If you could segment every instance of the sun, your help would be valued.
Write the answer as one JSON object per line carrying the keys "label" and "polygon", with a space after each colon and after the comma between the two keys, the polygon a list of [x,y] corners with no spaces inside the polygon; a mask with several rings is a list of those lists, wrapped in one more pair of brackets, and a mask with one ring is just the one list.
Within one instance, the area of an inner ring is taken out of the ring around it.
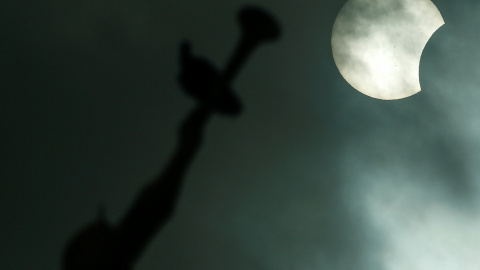
{"label": "sun", "polygon": [[429,0],[350,0],[344,6],[335,20],[332,33],[332,51],[335,62],[342,76],[355,89],[371,97],[386,100],[403,99],[421,91],[419,75],[419,68],[422,52],[431,37],[444,23],[442,16],[434,4]]}

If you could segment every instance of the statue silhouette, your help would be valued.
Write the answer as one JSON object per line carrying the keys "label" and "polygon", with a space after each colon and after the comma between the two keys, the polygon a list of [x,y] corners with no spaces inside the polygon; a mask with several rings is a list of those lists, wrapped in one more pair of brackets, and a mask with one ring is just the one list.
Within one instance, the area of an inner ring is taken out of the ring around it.
{"label": "statue silhouette", "polygon": [[182,43],[181,48],[181,68],[179,80],[186,93],[197,99],[199,103],[189,114],[180,127],[179,138],[175,152],[162,173],[142,190],[125,216],[116,227],[112,226],[101,217],[86,226],[69,241],[63,255],[62,270],[130,270],[154,236],[173,215],[178,196],[186,173],[201,145],[204,129],[208,120],[213,112],[232,116],[240,114],[241,108],[240,103],[231,90],[229,86],[241,66],[253,50],[262,42],[276,40],[280,34],[280,30],[275,20],[262,9],[255,7],[246,7],[240,11],[239,20],[242,31],[242,36],[238,45],[224,72],[220,74],[208,61],[191,55],[190,43]]}

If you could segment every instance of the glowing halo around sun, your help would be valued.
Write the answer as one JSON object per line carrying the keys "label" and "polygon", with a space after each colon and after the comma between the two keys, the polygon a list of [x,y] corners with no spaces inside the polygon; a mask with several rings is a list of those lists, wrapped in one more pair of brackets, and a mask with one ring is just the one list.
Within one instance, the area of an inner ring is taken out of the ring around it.
{"label": "glowing halo around sun", "polygon": [[402,99],[417,93],[421,90],[419,76],[419,67],[422,53],[428,41],[437,29],[443,25],[444,21],[438,9],[430,0],[349,0],[343,7],[337,16],[332,30],[332,51],[335,63],[344,79],[354,88],[362,93],[371,97],[386,100]]}

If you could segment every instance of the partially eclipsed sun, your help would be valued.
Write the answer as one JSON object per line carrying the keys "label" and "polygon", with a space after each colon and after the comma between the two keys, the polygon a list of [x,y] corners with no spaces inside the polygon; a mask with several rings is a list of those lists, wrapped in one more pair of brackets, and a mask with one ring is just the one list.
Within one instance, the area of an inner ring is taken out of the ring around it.
{"label": "partially eclipsed sun", "polygon": [[374,98],[389,100],[406,98],[417,93],[421,90],[419,78],[419,67],[422,51],[434,32],[444,24],[444,20],[435,5],[429,0],[349,0],[340,11],[333,26],[332,39],[332,49],[334,60],[341,74],[350,85],[364,94]]}

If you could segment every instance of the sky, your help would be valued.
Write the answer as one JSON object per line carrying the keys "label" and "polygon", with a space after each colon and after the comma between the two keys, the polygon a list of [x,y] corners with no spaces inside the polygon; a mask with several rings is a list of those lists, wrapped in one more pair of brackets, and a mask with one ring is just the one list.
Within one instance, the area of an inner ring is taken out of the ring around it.
{"label": "sky", "polygon": [[[303,1],[268,0],[260,1],[113,1],[109,0],[63,1],[42,0],[31,2],[6,0],[0,2],[0,152],[0,269],[60,269],[60,256],[67,240],[83,226],[95,219],[100,205],[105,205],[108,220],[117,223],[142,187],[160,172],[173,151],[177,126],[196,102],[182,92],[177,81],[179,67],[179,46],[185,38],[192,42],[193,53],[206,58],[222,69],[240,36],[236,14],[241,7],[252,4],[267,8],[282,24],[283,36],[278,42],[263,45],[254,52],[234,82],[233,87],[245,106],[243,114],[235,118],[216,116],[209,124],[201,151],[188,173],[174,218],[152,242],[134,269],[198,269],[327,270],[478,269],[480,262],[476,252],[480,247],[480,166],[479,84],[480,38],[478,31],[480,3],[468,0],[434,0],[445,22],[425,46],[420,63],[421,92],[407,99],[388,101],[373,99],[356,91],[343,78],[334,63],[331,46],[331,33],[336,16],[346,1],[331,0]],[[374,4],[374,0],[365,0],[365,5]]]}

